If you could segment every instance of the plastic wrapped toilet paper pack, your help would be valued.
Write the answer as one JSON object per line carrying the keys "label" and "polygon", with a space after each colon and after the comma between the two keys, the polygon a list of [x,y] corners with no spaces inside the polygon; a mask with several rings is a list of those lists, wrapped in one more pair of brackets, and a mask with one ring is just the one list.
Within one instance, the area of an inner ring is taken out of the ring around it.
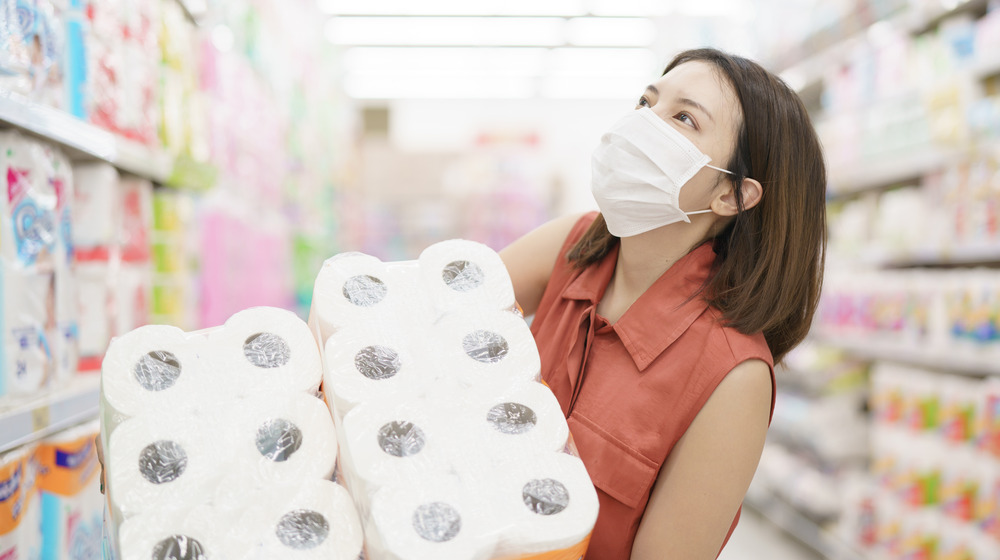
{"label": "plastic wrapped toilet paper pack", "polygon": [[246,560],[268,560],[278,558],[294,560],[357,560],[363,548],[362,527],[350,495],[341,485],[325,480],[314,480],[283,486],[274,486],[248,506],[240,520],[239,527],[246,532],[245,541],[250,545]]}
{"label": "plastic wrapped toilet paper pack", "polygon": [[207,333],[208,357],[213,370],[221,376],[227,391],[241,397],[254,394],[300,393],[305,392],[317,393],[322,379],[322,366],[317,344],[307,325],[291,311],[275,308],[257,307],[238,312],[228,319],[224,325]]}
{"label": "plastic wrapped toilet paper pack", "polygon": [[423,287],[439,314],[454,311],[467,312],[469,308],[480,308],[496,310],[506,310],[515,307],[515,298],[507,269],[497,253],[483,244],[465,240],[449,240],[432,245],[423,251],[418,259]]}
{"label": "plastic wrapped toilet paper pack", "polygon": [[515,313],[506,311],[497,311],[489,313],[452,314],[433,325],[437,343],[432,347],[437,355],[429,359],[439,360],[447,375],[460,385],[469,388],[484,384],[515,384],[533,382],[540,378],[540,360],[534,340],[529,328],[522,317]]}
{"label": "plastic wrapped toilet paper pack", "polygon": [[569,429],[557,399],[549,389],[540,383],[531,382],[500,390],[492,386],[469,391],[460,398],[456,396],[440,406],[451,411],[459,445],[472,449],[483,448],[491,450],[491,455],[503,458],[514,453],[535,453],[540,455],[552,452],[562,452],[567,446],[569,438]]}
{"label": "plastic wrapped toilet paper pack", "polygon": [[136,516],[124,522],[119,529],[120,551],[119,557],[123,560],[139,560],[169,558],[207,560],[240,559],[246,555],[246,545],[228,537],[225,523],[220,523],[218,517],[209,506],[200,506],[185,510],[159,511]]}

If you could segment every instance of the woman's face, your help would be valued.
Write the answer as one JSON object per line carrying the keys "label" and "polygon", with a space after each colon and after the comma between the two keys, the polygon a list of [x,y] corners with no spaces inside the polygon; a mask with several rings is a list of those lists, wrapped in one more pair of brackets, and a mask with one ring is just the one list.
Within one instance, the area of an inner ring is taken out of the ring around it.
{"label": "woman's face", "polygon": [[[718,167],[725,168],[735,148],[737,134],[742,118],[737,98],[731,85],[711,64],[700,61],[691,61],[679,65],[650,85],[640,99],[636,108],[649,107],[661,118],[683,134],[702,152],[711,157],[711,164]],[[683,211],[689,212],[707,209],[712,199],[720,189],[730,190],[732,184],[727,175],[704,166],[680,191],[680,206]]]}

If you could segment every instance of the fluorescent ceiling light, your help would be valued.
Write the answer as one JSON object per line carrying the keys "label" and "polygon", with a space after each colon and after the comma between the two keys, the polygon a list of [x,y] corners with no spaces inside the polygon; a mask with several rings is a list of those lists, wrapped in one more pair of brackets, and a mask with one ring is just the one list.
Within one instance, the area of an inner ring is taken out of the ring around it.
{"label": "fluorescent ceiling light", "polygon": [[357,76],[394,76],[398,77],[423,76],[537,76],[545,73],[548,50],[543,48],[490,48],[446,47],[355,47],[346,50],[343,56],[343,69],[349,74]]}
{"label": "fluorescent ceiling light", "polygon": [[340,15],[393,15],[408,16],[462,15],[477,16],[495,15],[554,16],[569,17],[586,14],[583,0],[414,0],[318,0],[318,6],[326,13]]}
{"label": "fluorescent ceiling light", "polygon": [[462,45],[556,46],[564,43],[565,19],[540,17],[527,18],[457,17],[334,17],[327,22],[326,37],[336,45]]}
{"label": "fluorescent ceiling light", "polygon": [[493,99],[530,98],[535,95],[535,85],[533,78],[483,77],[469,79],[463,76],[414,78],[402,80],[393,76],[349,76],[344,79],[344,91],[350,97],[357,99]]}
{"label": "fluorescent ceiling light", "polygon": [[548,59],[548,74],[559,76],[597,76],[601,77],[618,76],[629,76],[642,77],[649,81],[659,74],[656,56],[649,49],[635,48],[558,48],[550,51]]}
{"label": "fluorescent ceiling light", "polygon": [[582,17],[569,20],[566,29],[567,42],[572,45],[583,46],[598,46],[605,45],[628,46],[648,46],[654,41],[656,33],[655,24],[648,18],[614,18]]}
{"label": "fluorescent ceiling light", "polygon": [[[588,0],[588,10],[591,14],[599,16],[622,16],[647,17],[667,15],[674,12],[676,8],[676,2],[661,0]],[[682,0],[686,3],[699,0]]]}

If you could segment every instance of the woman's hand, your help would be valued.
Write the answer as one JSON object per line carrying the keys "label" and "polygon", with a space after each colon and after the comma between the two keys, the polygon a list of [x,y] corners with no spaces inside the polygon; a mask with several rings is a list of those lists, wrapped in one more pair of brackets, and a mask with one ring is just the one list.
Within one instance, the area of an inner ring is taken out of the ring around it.
{"label": "woman's hand", "polygon": [[95,439],[97,453],[97,457],[101,467],[100,480],[100,490],[103,495],[105,491],[105,471],[102,440],[100,433],[99,432]]}

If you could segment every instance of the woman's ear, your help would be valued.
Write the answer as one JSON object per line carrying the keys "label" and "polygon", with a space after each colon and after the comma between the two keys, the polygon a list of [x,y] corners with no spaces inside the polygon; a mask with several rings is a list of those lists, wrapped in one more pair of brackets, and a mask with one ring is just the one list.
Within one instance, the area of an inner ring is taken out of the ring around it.
{"label": "woman's ear", "polygon": [[[738,209],[736,202],[736,196],[734,187],[721,192],[712,202],[711,207],[715,214],[723,216],[736,216]],[[743,200],[743,209],[747,210],[756,206],[760,201],[763,195],[762,186],[756,179],[746,178],[742,181],[741,188],[741,192]]]}

